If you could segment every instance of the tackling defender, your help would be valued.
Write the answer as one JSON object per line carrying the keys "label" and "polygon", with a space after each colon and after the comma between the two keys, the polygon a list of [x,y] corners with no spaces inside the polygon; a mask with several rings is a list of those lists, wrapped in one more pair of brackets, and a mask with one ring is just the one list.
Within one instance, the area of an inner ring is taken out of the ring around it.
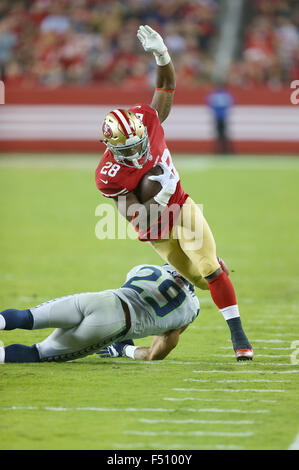
{"label": "tackling defender", "polygon": [[[133,268],[127,275],[125,284],[119,289],[97,292],[76,294],[48,301],[38,306],[24,310],[9,309],[0,313],[0,330],[56,328],[45,340],[32,346],[16,344],[0,348],[0,363],[63,362],[87,356],[96,352],[116,341],[119,349],[119,355],[125,355],[133,359],[146,360],[163,360],[177,344],[179,340],[179,336],[197,316],[199,312],[199,302],[194,293],[194,287],[170,266],[140,265]],[[149,348],[135,346],[132,339],[155,335]]]}
{"label": "tackling defender", "polygon": [[[161,36],[149,26],[140,26],[137,35],[145,51],[151,51],[154,55],[157,65],[156,89],[150,106],[145,104],[138,104],[129,109],[115,109],[106,115],[102,128],[103,140],[107,148],[96,170],[96,185],[103,195],[114,200],[120,213],[136,228],[140,241],[149,241],[161,257],[192,283],[202,289],[209,289],[213,300],[225,319],[230,329],[232,342],[237,360],[253,359],[253,350],[243,330],[234,288],[227,274],[216,255],[216,247],[213,235],[201,211],[188,194],[182,188],[179,176],[174,166],[164,138],[164,132],[161,125],[168,115],[171,109],[176,84],[174,68],[167,49]],[[175,206],[166,229],[162,224],[156,234],[157,224],[153,224],[155,229],[150,225],[143,231],[138,225],[138,206],[141,214],[145,206],[148,214],[153,204],[166,211]],[[161,183],[161,190],[147,201],[139,201],[136,191],[139,183],[145,174],[158,164],[163,168],[163,174],[148,177],[152,180]],[[200,241],[200,249],[190,249],[190,241]],[[134,206],[134,214],[126,209]],[[200,223],[201,234],[195,229]]]}

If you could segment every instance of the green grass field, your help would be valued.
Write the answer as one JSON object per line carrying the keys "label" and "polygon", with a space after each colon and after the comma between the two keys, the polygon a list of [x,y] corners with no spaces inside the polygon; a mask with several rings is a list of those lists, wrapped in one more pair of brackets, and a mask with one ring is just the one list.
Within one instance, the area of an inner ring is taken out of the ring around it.
{"label": "green grass field", "polygon": [[[298,193],[299,159],[287,158],[230,157],[226,158],[176,156],[175,161],[185,189],[197,203],[201,203],[217,242],[217,251],[233,271],[230,275],[236,289],[244,329],[255,349],[255,360],[247,363],[237,363],[233,355],[228,327],[213,303],[207,291],[197,292],[201,302],[201,314],[183,335],[177,348],[163,361],[144,363],[122,358],[101,360],[95,355],[68,363],[6,364],[0,366],[0,449],[106,449],[110,450],[173,449],[211,449],[274,450],[299,448],[299,266],[298,259],[299,197]],[[101,197],[94,183],[94,172],[98,159],[93,155],[80,156],[48,155],[42,156],[1,154],[0,159],[0,310],[11,307],[28,308],[49,299],[78,292],[101,290],[120,287],[127,272],[136,263],[163,263],[149,245],[133,240],[100,240],[95,236],[96,206],[110,201]],[[47,336],[51,330],[27,331],[0,332],[0,340],[5,346],[14,343],[33,344]],[[150,338],[135,342],[140,345],[148,345]]]}

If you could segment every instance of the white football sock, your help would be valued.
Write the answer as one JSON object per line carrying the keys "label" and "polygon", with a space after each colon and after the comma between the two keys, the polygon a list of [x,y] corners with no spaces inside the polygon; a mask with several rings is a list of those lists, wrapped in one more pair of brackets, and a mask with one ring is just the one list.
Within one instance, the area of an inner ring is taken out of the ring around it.
{"label": "white football sock", "polygon": [[239,312],[238,305],[231,305],[233,306],[229,306],[222,309],[220,309],[220,311],[226,321],[231,319],[233,318],[240,317]]}
{"label": "white football sock", "polygon": [[1,314],[0,316],[0,330],[4,330],[4,329],[6,325],[6,323],[4,318]]}
{"label": "white football sock", "polygon": [[5,351],[4,347],[0,347],[0,364],[4,364],[5,360]]}

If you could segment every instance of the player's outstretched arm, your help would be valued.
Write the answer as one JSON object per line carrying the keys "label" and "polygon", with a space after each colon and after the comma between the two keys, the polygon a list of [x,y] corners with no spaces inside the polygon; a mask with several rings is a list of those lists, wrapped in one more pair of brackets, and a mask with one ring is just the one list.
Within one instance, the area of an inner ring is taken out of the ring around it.
{"label": "player's outstretched arm", "polygon": [[145,361],[160,360],[164,359],[178,344],[180,334],[186,329],[188,325],[186,325],[178,329],[170,331],[160,336],[154,336],[150,347],[143,347],[135,346],[133,340],[126,340],[114,343],[110,346],[104,348],[97,353],[101,358],[114,357],[128,357],[132,359]]}
{"label": "player's outstretched arm", "polygon": [[177,345],[179,341],[179,335],[187,328],[187,324],[186,326],[180,328],[166,333],[160,336],[154,336],[150,347],[126,347],[124,352],[126,356],[133,358],[131,359],[148,361],[157,360],[163,360]]}
{"label": "player's outstretched arm", "polygon": [[137,36],[141,43],[145,51],[151,51],[154,55],[157,65],[156,87],[152,101],[151,106],[156,109],[161,123],[167,118],[171,109],[176,83],[174,67],[167,49],[161,36],[149,26],[140,26],[137,33]]}

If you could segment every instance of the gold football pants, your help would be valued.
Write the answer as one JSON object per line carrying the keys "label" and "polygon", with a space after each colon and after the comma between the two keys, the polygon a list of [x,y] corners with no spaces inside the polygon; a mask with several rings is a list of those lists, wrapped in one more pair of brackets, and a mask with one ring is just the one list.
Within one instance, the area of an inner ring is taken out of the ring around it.
{"label": "gold football pants", "polygon": [[189,196],[181,209],[180,216],[170,233],[165,237],[156,241],[151,242],[155,250],[166,262],[172,266],[183,276],[196,286],[202,289],[209,289],[208,283],[204,278],[214,273],[220,267],[216,253],[216,246],[214,238],[210,228],[199,206],[198,207]]}

